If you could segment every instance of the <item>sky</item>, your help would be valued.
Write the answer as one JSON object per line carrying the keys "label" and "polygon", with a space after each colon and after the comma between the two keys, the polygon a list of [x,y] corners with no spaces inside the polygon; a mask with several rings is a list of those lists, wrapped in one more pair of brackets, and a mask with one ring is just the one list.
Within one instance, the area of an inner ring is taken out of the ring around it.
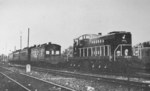
{"label": "sky", "polygon": [[27,47],[27,38],[28,28],[30,28],[30,46],[51,42],[54,43],[62,45],[62,51],[72,45],[73,45],[73,39],[78,37],[84,34],[96,34],[101,33],[104,35],[112,31],[127,31],[132,33],[132,39],[133,45],[146,41],[150,41],[150,0],[0,0],[0,53],[9,53],[15,49],[20,49],[20,36],[22,36],[22,48]]}

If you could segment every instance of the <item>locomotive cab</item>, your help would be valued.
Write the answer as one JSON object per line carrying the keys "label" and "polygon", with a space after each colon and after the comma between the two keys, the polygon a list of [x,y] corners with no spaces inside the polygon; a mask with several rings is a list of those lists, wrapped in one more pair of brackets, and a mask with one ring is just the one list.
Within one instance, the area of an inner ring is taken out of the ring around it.
{"label": "locomotive cab", "polygon": [[131,58],[132,54],[132,48],[131,33],[129,32],[119,32],[121,33],[116,33],[115,36],[115,40],[114,44],[115,42],[114,47],[115,47],[114,50],[114,61],[116,61],[116,58],[122,57],[123,58]]}

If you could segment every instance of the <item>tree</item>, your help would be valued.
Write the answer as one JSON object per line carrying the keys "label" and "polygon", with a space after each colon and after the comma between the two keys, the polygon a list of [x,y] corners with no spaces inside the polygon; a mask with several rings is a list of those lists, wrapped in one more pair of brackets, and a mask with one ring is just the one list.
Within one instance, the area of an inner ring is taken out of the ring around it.
{"label": "tree", "polygon": [[64,50],[62,54],[63,56],[72,57],[73,55],[73,48],[74,47],[70,46],[68,48]]}

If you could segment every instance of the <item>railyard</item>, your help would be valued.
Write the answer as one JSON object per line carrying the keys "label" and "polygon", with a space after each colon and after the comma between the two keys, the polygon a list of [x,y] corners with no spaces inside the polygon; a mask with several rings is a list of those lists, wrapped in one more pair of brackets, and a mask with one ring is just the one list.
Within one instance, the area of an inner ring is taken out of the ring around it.
{"label": "railyard", "polygon": [[0,71],[0,91],[150,91],[150,30],[150,0],[0,0]]}
{"label": "railyard", "polygon": [[17,82],[4,74],[1,72],[0,73],[0,81],[1,79],[0,84],[0,90],[3,91],[31,91],[27,89],[23,86],[19,84],[17,83],[19,82]]}
{"label": "railyard", "polygon": [[[68,90],[62,90],[61,87],[52,86],[44,86],[44,84],[36,82],[36,84],[31,81],[33,80],[27,81],[26,76],[33,77],[31,78],[37,79],[48,82],[49,83],[53,83],[58,84],[67,88],[69,88],[71,89],[67,91],[101,91],[148,91],[150,90],[149,85],[149,83],[147,79],[148,84],[147,82],[146,84],[141,82],[140,84],[128,82],[122,82],[114,79],[118,78],[114,76],[113,78],[110,76],[106,76],[106,75],[100,78],[101,77],[95,77],[79,76],[75,75],[75,76],[70,75],[66,75],[66,73],[55,72],[50,71],[50,69],[47,69],[47,70],[43,68],[31,67],[32,71],[28,73],[26,73],[25,67],[24,67],[20,65],[1,64],[1,72],[3,72],[6,74],[11,76],[12,77],[17,76],[16,80],[20,77],[19,74],[23,76],[20,81],[21,84],[23,81],[24,86],[30,87],[30,90],[32,86],[32,90],[30,91],[66,91]],[[120,78],[122,80],[126,78]],[[88,74],[87,74],[88,76],[90,75]],[[40,85],[40,86],[37,85],[41,84]],[[44,89],[42,88],[43,86],[44,88]],[[5,72],[4,70],[5,68]],[[69,74],[68,72],[67,74]],[[136,79],[135,81],[137,81]]]}
{"label": "railyard", "polygon": [[[1,88],[5,90],[2,91],[76,91],[73,89],[69,88],[62,85],[57,84],[52,82],[48,82],[48,81],[39,78],[38,75],[40,75],[40,74],[32,76],[32,73],[26,74],[25,73],[25,72],[17,70],[18,69],[15,69],[4,66],[1,65],[1,67],[0,71],[2,75],[10,79],[14,82],[16,83],[23,88],[24,88],[24,90],[20,89],[14,87],[14,90],[11,89],[11,85],[6,87]],[[3,83],[3,85],[8,85],[8,83]]]}

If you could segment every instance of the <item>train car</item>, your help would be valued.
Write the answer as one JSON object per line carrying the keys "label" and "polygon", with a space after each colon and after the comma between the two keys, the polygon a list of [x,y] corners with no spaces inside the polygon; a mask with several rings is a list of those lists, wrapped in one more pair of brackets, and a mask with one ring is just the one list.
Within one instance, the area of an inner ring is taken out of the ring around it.
{"label": "train car", "polygon": [[8,54],[8,61],[13,61],[13,53],[9,53],[11,54]]}
{"label": "train car", "polygon": [[20,51],[22,50],[17,50],[15,51],[14,51],[8,55],[8,61],[12,63],[19,63],[20,61]]}
{"label": "train car", "polygon": [[[97,34],[85,34],[75,39],[74,38],[73,53],[74,58],[70,58],[71,61],[70,66],[81,69],[84,68],[85,70],[96,69],[107,69],[111,70],[115,67],[122,67],[121,62],[123,62],[128,59],[131,58],[132,54],[132,42],[131,37],[132,37],[130,32],[120,31],[113,31],[115,32],[111,32],[106,35],[102,36],[102,34],[101,33]],[[112,66],[113,65],[115,66]]]}
{"label": "train car", "polygon": [[45,58],[45,49],[46,43],[45,45],[41,45],[35,46],[32,48],[31,49],[31,61],[44,61],[45,60],[44,56]]}
{"label": "train car", "polygon": [[20,61],[30,61],[30,48],[27,47],[25,48],[21,50],[20,51],[20,55],[19,53],[20,59]]}
{"label": "train car", "polygon": [[22,50],[17,50],[13,52],[13,61],[19,61],[20,59],[20,51]]}
{"label": "train car", "polygon": [[10,53],[9,57],[9,61],[14,62],[12,63],[25,64],[29,64],[27,63],[34,65],[51,65],[51,64],[56,66],[58,63],[58,66],[65,65],[64,62],[66,62],[67,59],[61,56],[61,46],[57,44],[52,44],[49,42],[48,44],[44,44],[36,46],[27,47],[21,50],[17,50],[11,53]]}
{"label": "train car", "polygon": [[138,57],[138,58],[141,62],[141,64],[145,65],[145,69],[150,69],[149,65],[150,67],[150,41],[148,41],[146,42],[140,43],[134,46],[133,49],[133,55],[137,57]]}
{"label": "train car", "polygon": [[57,44],[47,43],[49,44],[44,44],[36,46],[33,48],[31,48],[31,61],[39,62],[40,61],[46,62],[52,64],[57,64],[64,61],[63,57],[61,57],[61,46]]}

